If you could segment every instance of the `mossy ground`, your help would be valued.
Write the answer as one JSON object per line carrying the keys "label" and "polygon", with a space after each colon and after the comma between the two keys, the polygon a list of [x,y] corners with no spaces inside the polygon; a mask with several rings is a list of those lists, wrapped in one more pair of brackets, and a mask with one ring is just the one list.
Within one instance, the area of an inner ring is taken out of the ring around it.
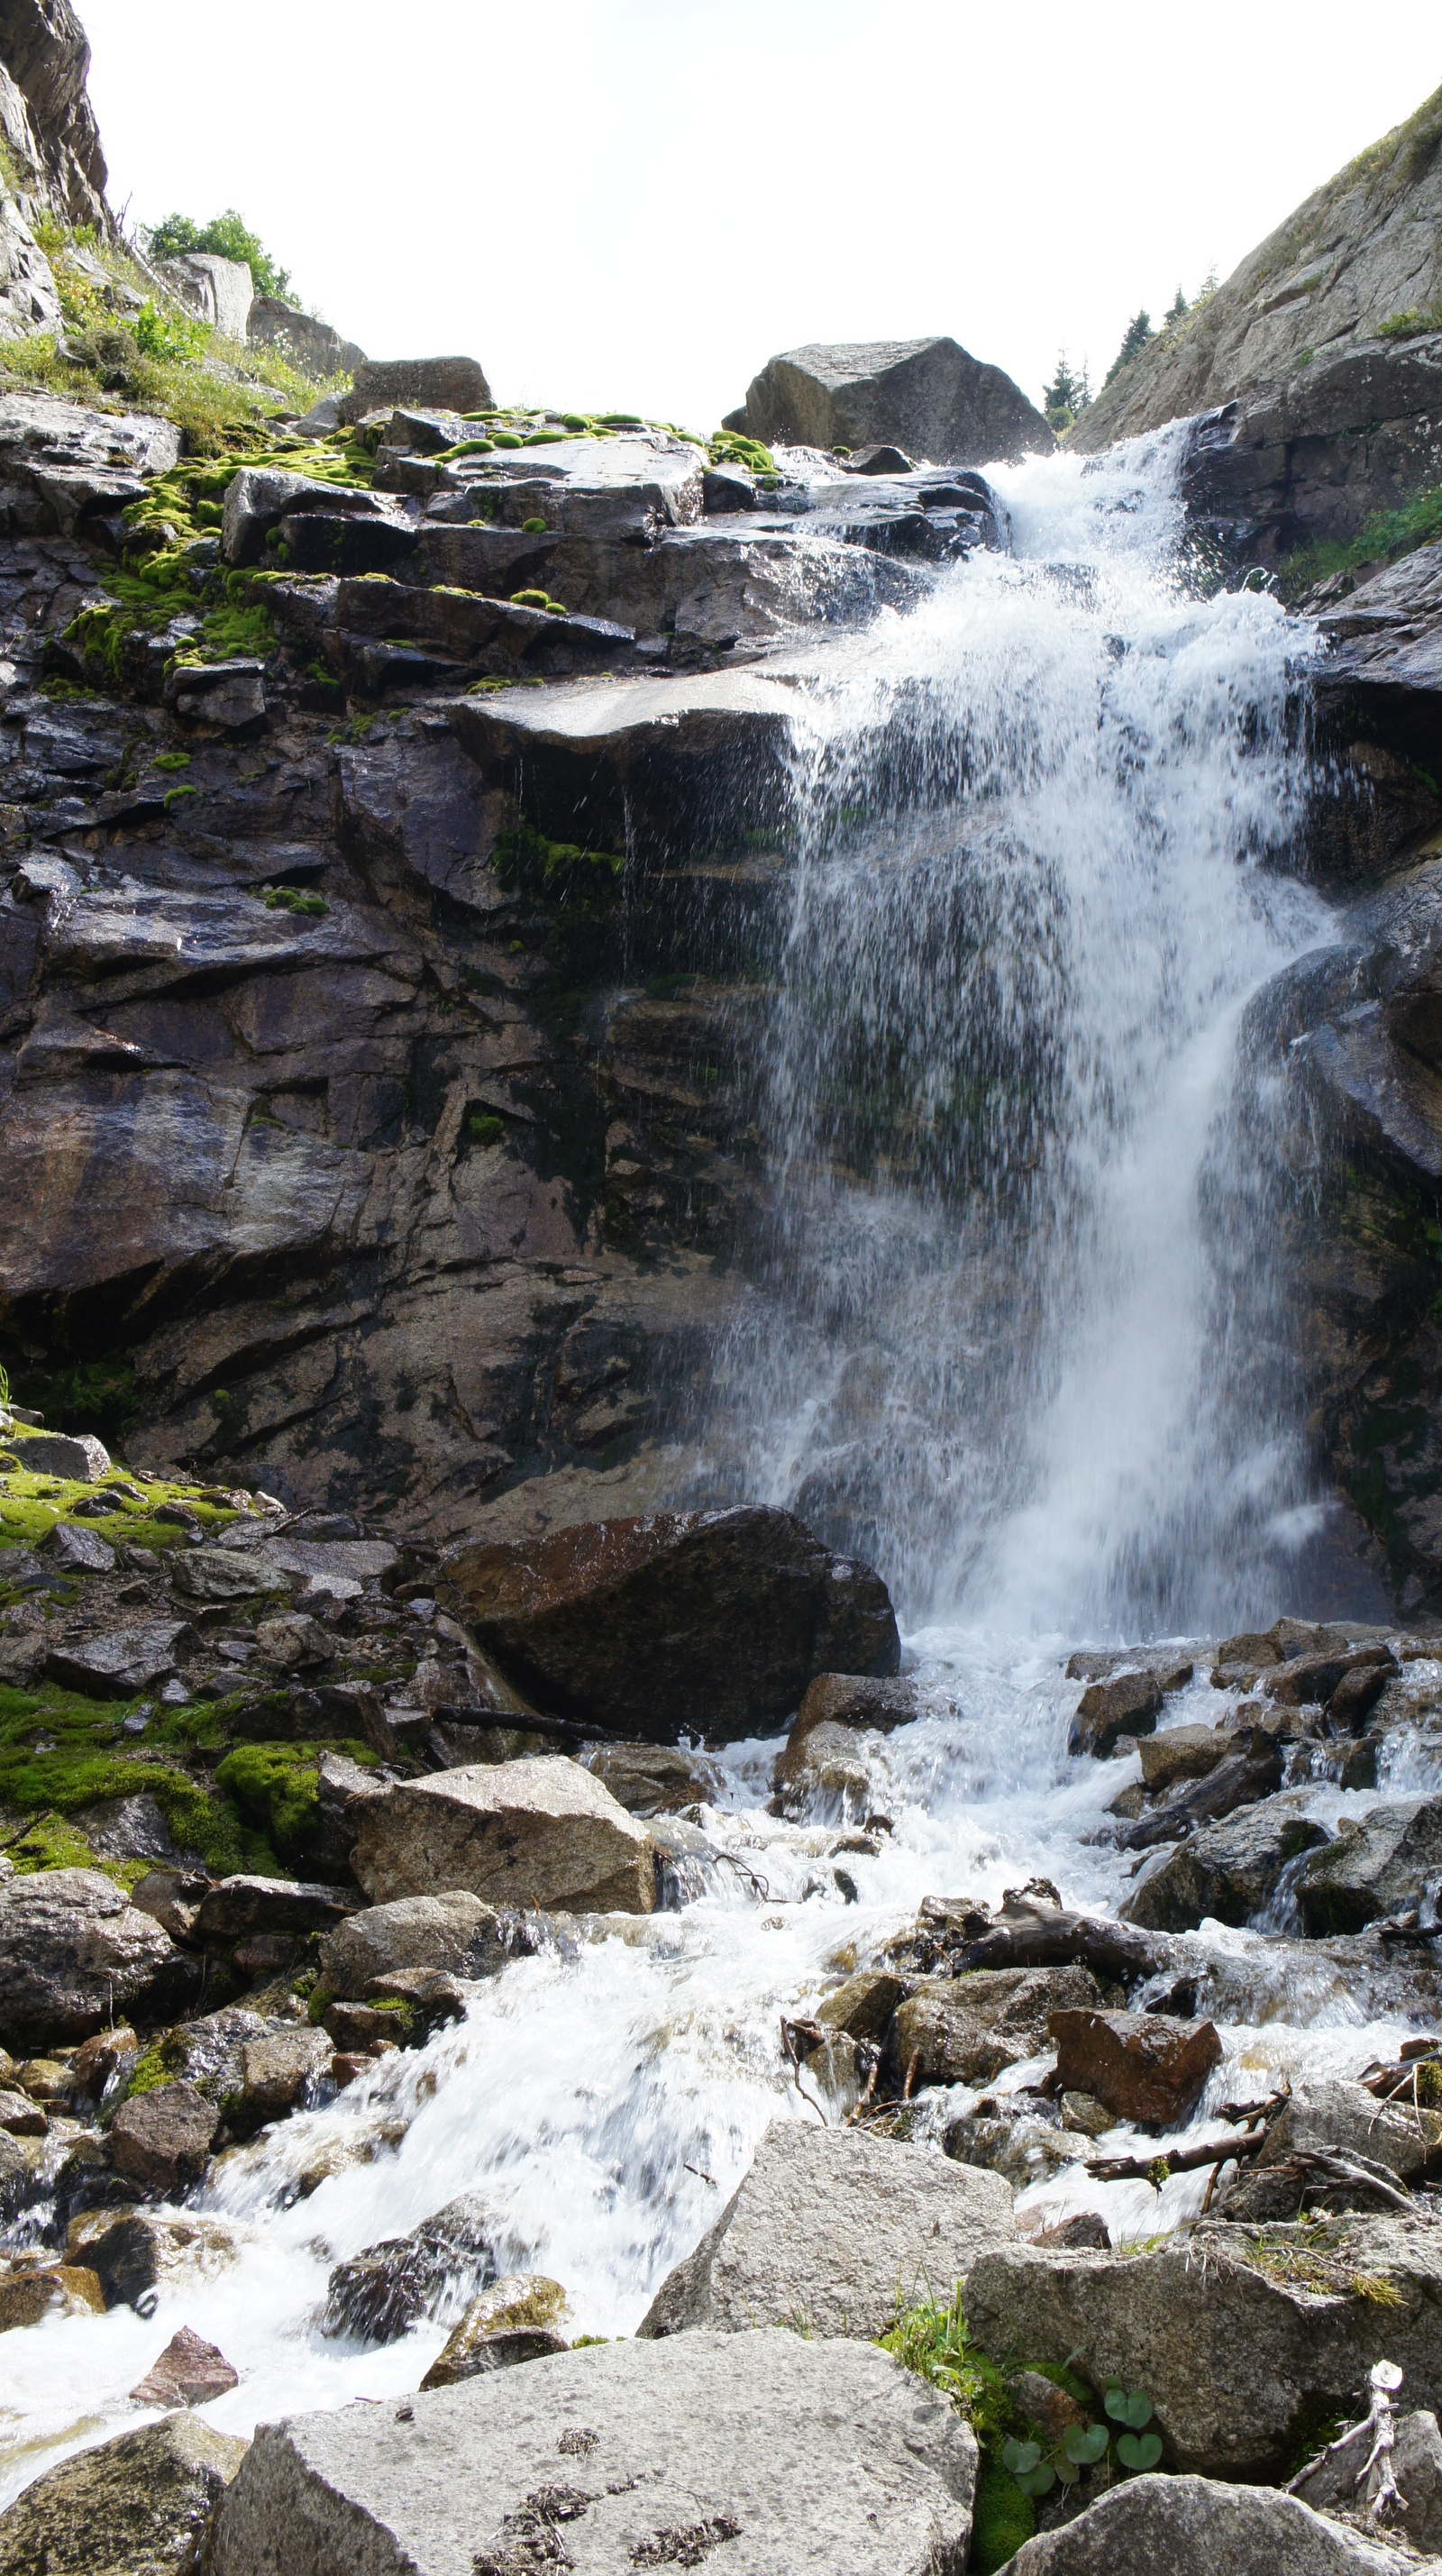
{"label": "mossy ground", "polygon": [[[155,1797],[177,1849],[193,1853],[212,1870],[288,1875],[290,1855],[303,1856],[307,1825],[315,1816],[317,1763],[324,1746],[247,1742],[212,1771],[215,1754],[226,1755],[239,1725],[254,1730],[254,1688],[166,1711],[150,1693],[101,1702],[45,1681],[28,1690],[0,1688],[0,1810],[12,1821],[0,1830],[0,1844],[19,1872],[67,1866],[101,1866],[122,1885],[132,1884],[148,1864],[97,1862],[68,1818],[99,1801],[146,1792]],[[61,1521],[159,1555],[186,1543],[181,1525],[154,1517],[163,1505],[182,1506],[205,1534],[234,1522],[238,1510],[213,1488],[126,1474],[120,1468],[99,1487],[20,1468],[0,1468],[0,1547],[37,1548]],[[48,1617],[58,1622],[83,1599],[87,1576],[80,1574],[49,1597]],[[108,1492],[121,1506],[101,1519],[75,1518],[75,1504],[100,1492]],[[124,1720],[144,1707],[152,1710],[143,1737],[127,1732]],[[5,1436],[4,1453],[21,1457],[28,1434],[19,1428]],[[0,1609],[32,1595],[0,1583]],[[367,1765],[375,1759],[367,1747],[347,1741],[340,1748]]]}

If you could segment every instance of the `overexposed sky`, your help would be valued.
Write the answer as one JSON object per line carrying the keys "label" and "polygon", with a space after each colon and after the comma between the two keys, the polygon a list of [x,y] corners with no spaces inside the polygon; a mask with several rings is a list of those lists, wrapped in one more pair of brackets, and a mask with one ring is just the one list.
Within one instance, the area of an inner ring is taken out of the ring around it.
{"label": "overexposed sky", "polygon": [[430,0],[407,11],[393,0],[249,0],[238,13],[180,0],[75,0],[93,46],[91,89],[111,170],[111,203],[150,223],[176,208],[201,220],[235,204],[294,277],[296,294],[378,357],[462,351],[482,360],[497,398],[638,411],[709,432],[771,353],[811,341],[952,335],[1038,397],[1061,343],[1100,380],[1139,304],[1159,319],[1180,280],[1189,295],[1213,262],[1222,276],[1310,190],[1442,83],[1442,27],[1434,0],[1378,0],[1363,14],[1334,0],[1215,0],[1205,12],[1118,0],[985,8],[954,0]]}

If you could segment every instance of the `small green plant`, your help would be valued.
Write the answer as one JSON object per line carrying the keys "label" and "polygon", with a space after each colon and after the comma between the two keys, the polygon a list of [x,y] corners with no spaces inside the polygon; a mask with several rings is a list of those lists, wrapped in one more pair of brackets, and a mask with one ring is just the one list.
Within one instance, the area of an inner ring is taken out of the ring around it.
{"label": "small green plant", "polygon": [[319,917],[328,914],[329,907],[325,899],[318,895],[304,893],[297,889],[285,886],[265,886],[259,891],[267,908],[280,908],[292,915]]}
{"label": "small green plant", "polygon": [[1118,2461],[1131,2473],[1142,2473],[1155,2467],[1162,2457],[1162,2444],[1159,2435],[1144,2430],[1151,2420],[1153,2409],[1150,2400],[1143,2391],[1127,2391],[1120,2382],[1109,2382],[1104,2395],[1105,2411],[1110,2419],[1125,2428],[1115,2436]]}
{"label": "small green plant", "polygon": [[561,617],[567,616],[569,612],[562,603],[553,599],[543,590],[535,588],[527,588],[510,595],[510,604],[530,608]]}
{"label": "small green plant", "polygon": [[179,772],[191,766],[191,755],[182,752],[156,754],[153,763],[154,768],[164,772]]}
{"label": "small green plant", "polygon": [[205,355],[213,335],[212,327],[193,315],[162,313],[152,300],[148,299],[134,320],[133,329],[135,341],[142,355],[182,366],[198,365]]}
{"label": "small green plant", "polygon": [[542,517],[533,517],[522,522],[522,533],[531,534],[545,533],[547,524]]}
{"label": "small green plant", "polygon": [[505,1124],[501,1118],[492,1114],[473,1114],[467,1118],[467,1134],[483,1148],[489,1148],[501,1142],[505,1134]]}
{"label": "small green plant", "polygon": [[493,852],[493,865],[502,888],[558,900],[578,899],[592,905],[613,901],[625,866],[624,856],[549,841],[524,817],[499,834]]}
{"label": "small green plant", "polygon": [[163,801],[164,809],[168,815],[181,801],[198,797],[200,791],[195,786],[188,784],[181,784],[172,787],[166,791]]}
{"label": "small green plant", "polygon": [[1378,326],[1380,336],[1392,339],[1404,339],[1442,331],[1442,299],[1424,307],[1410,308],[1392,313]]}
{"label": "small green plant", "polygon": [[730,464],[740,465],[761,476],[776,477],[777,471],[774,455],[768,447],[739,433],[719,430],[707,443],[708,460],[715,466]]}

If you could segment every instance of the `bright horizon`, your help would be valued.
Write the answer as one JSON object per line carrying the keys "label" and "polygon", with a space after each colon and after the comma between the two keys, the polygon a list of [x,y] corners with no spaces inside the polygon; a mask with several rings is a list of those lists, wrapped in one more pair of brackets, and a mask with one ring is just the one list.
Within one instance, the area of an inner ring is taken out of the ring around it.
{"label": "bright horizon", "polygon": [[1315,186],[1420,103],[1442,76],[1435,13],[1417,0],[1384,0],[1359,45],[1354,14],[1323,0],[1300,38],[1294,10],[1219,0],[1205,31],[1120,0],[1083,12],[1046,0],[1009,26],[989,10],[918,0],[896,17],[852,0],[737,0],[722,14],[693,0],[554,0],[546,12],[478,0],[431,0],[409,45],[389,9],[358,0],[343,14],[253,0],[240,23],[179,0],[76,0],[94,52],[90,87],[111,172],[111,204],[148,224],[177,209],[202,222],[234,204],[294,279],[294,293],[377,357],[462,351],[482,360],[498,398],[635,409],[710,431],[772,353],[809,342],[953,336],[1039,399],[1062,344],[1098,386],[1138,306],[1159,321],[1180,282],[1189,298],[1212,265],[1222,277]]}

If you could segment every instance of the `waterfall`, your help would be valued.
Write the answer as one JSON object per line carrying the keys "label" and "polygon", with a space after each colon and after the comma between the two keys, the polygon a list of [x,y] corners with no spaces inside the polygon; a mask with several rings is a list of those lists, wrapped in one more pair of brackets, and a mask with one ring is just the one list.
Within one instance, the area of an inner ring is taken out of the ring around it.
{"label": "waterfall", "polygon": [[716,1452],[745,1455],[747,1485],[878,1560],[911,1617],[1121,1632],[1224,1623],[1285,1604],[1288,1550],[1309,1527],[1298,1409],[1270,1259],[1279,1214],[1259,1087],[1235,1053],[1247,996],[1324,932],[1325,907],[1285,873],[1307,786],[1304,710],[1307,633],[1265,594],[1203,596],[1185,554],[1177,479],[1185,428],[1085,461],[1060,456],[992,474],[1011,514],[1012,554],[978,554],[942,575],[928,604],[814,660],[794,744],[797,870],[761,1094],[770,1201],[760,1281],[720,1360]]}
{"label": "waterfall", "polygon": [[[1312,1510],[1273,1247],[1280,1205],[1270,1076],[1238,1047],[1247,997],[1326,930],[1323,905],[1287,873],[1306,788],[1305,633],[1264,595],[1203,595],[1184,558],[1174,434],[1086,463],[1061,456],[998,472],[1014,549],[957,565],[918,609],[806,657],[795,736],[796,869],[760,1080],[768,1220],[744,1314],[719,1355],[714,1471],[873,1551],[898,1589],[924,1713],[870,1750],[872,1836],[783,1823],[766,1810],[775,1744],[730,1747],[705,1834],[729,1858],[681,1914],[594,1923],[474,1990],[465,2020],[218,2163],[203,2205],[235,2230],[234,2257],[167,2275],[152,2313],[58,2318],[0,2337],[0,2503],[57,2457],[139,2420],[127,2393],[183,2323],[219,2344],[242,2377],[203,2417],[237,2433],[292,2410],[414,2391],[447,2331],[440,2317],[383,2346],[324,2335],[329,2268],[472,2191],[491,2210],[494,2259],[561,2278],[581,2332],[632,2333],[665,2273],[719,2216],[772,2116],[813,2120],[780,2049],[778,2023],[881,1950],[929,1893],[999,1898],[1040,1871],[1080,1906],[1117,1903],[1131,1863],[1105,1836],[1108,1806],[1135,1766],[1066,1757],[1075,1696],[1057,1653],[1085,1631],[1174,1628],[1288,1606],[1286,1566]],[[1285,1980],[1247,1932],[1226,1933],[1231,2021],[1203,2108],[1265,2097],[1274,2083],[1357,2071],[1404,2034],[1363,2014],[1332,1968]],[[1152,2184],[1067,2181],[1069,2167],[1019,2192],[1019,2213],[1104,2207],[1117,2239],[1174,2225],[1199,2207],[1205,2173]],[[1212,1723],[1218,1710],[1203,1667],[1170,1713]],[[979,2097],[960,2086],[919,2112],[923,2137]],[[1315,1793],[1329,1822],[1357,1800],[1324,1783]],[[988,2089],[1014,2090],[1040,2071],[1034,2060]]]}

